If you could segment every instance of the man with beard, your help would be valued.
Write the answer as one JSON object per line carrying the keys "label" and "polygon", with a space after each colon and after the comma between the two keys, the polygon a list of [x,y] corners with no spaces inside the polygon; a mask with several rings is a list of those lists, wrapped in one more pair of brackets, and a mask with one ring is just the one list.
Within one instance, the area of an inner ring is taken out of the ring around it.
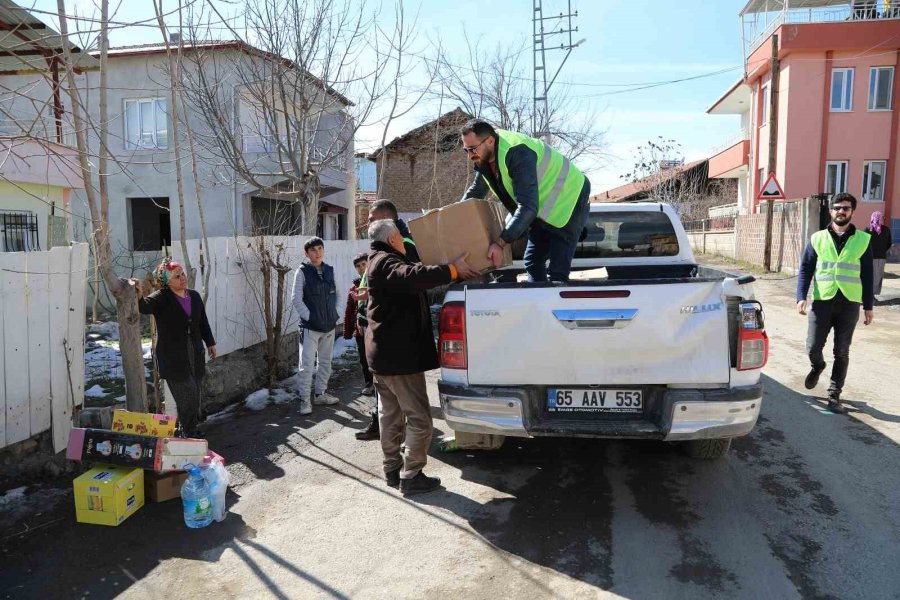
{"label": "man with beard", "polygon": [[858,321],[861,303],[864,314],[864,324],[869,325],[873,320],[873,261],[869,234],[856,228],[850,221],[857,205],[857,199],[849,193],[840,193],[833,196],[830,205],[832,221],[827,228],[813,234],[801,260],[796,297],[798,312],[804,316],[807,312],[807,294],[811,283],[813,287],[813,300],[808,321],[807,347],[811,368],[805,380],[805,387],[810,390],[816,387],[820,375],[826,367],[823,349],[830,331],[834,329],[834,360],[828,392],[828,408],[835,413],[846,413],[840,398],[849,365],[849,351],[854,331]]}
{"label": "man with beard", "polygon": [[519,133],[495,128],[486,121],[473,119],[461,127],[463,149],[474,163],[476,175],[473,185],[465,192],[463,199],[482,198],[492,191],[512,216],[499,236],[490,247],[487,256],[497,268],[501,263],[504,247],[527,233],[528,241],[524,256],[525,269],[530,281],[545,281],[549,280],[564,282],[568,280],[577,244],[585,227],[590,211],[590,182],[566,157],[542,141]]}

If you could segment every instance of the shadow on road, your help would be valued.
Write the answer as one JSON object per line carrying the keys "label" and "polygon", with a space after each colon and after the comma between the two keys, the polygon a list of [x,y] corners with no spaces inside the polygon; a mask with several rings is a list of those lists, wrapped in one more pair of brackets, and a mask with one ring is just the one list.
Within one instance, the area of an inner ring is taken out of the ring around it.
{"label": "shadow on road", "polygon": [[[586,582],[629,597],[644,597],[648,590],[667,590],[675,583],[689,592],[729,597],[755,597],[778,588],[779,594],[812,597],[868,595],[872,597],[900,589],[900,577],[895,569],[883,569],[886,557],[900,554],[900,479],[897,468],[900,450],[892,440],[855,419],[819,411],[815,400],[765,377],[765,397],[761,421],[749,436],[735,440],[730,454],[720,462],[690,460],[669,443],[573,439],[509,439],[501,450],[434,454],[434,458],[460,469],[461,479],[494,489],[501,496],[482,504],[449,490],[413,498],[417,502],[450,510],[466,520],[485,539],[502,550]],[[638,568],[643,581],[632,581],[615,569],[629,560],[669,563],[666,569]],[[637,557],[622,556],[631,536],[640,541]],[[747,572],[745,565],[769,565],[776,573]],[[869,408],[851,399],[849,404]]]}

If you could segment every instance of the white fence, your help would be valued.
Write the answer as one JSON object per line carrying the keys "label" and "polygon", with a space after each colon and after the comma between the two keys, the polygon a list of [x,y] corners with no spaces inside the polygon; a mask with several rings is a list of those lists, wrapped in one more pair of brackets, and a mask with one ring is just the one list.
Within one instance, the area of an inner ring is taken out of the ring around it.
{"label": "white fence", "polygon": [[[265,341],[262,311],[262,277],[257,256],[251,246],[257,238],[248,237],[228,238],[210,238],[208,263],[211,269],[206,307],[207,315],[216,340],[218,354],[222,355]],[[357,275],[352,263],[354,256],[369,249],[369,240],[325,241],[325,262],[334,267],[338,297],[338,313],[342,321],[348,291]],[[296,270],[304,258],[303,244],[309,238],[296,236],[266,237],[267,248],[282,243],[286,249],[287,263]],[[298,319],[290,304],[294,273],[290,272],[285,281],[285,309],[283,331],[290,332],[296,328]],[[200,289],[199,258],[199,240],[188,240],[187,244],[192,266],[198,274],[194,288]],[[182,261],[181,243],[175,243],[172,247],[174,259]]]}
{"label": "white fence", "polygon": [[44,252],[0,253],[0,449],[51,429],[55,452],[65,448],[72,423],[73,408],[82,403],[84,383],[85,294],[89,252],[87,243],[68,247],[57,247]]}

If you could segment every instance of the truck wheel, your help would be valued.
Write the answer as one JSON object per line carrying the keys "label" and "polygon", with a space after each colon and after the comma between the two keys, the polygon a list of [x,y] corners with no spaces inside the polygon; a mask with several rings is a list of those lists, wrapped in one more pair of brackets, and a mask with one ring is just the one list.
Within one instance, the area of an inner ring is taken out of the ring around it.
{"label": "truck wheel", "polygon": [[729,449],[731,444],[731,438],[721,438],[719,439],[714,439],[692,440],[684,443],[684,449],[690,458],[711,460],[718,459],[725,455]]}

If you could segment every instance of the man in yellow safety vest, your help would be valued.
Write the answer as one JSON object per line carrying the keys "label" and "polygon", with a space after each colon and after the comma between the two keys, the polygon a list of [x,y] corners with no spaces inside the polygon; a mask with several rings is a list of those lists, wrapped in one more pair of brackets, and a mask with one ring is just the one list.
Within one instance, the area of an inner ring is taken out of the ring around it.
{"label": "man in yellow safety vest", "polygon": [[814,233],[801,259],[796,296],[799,313],[806,315],[808,306],[807,295],[811,284],[813,288],[813,300],[808,321],[807,347],[811,368],[805,380],[805,387],[810,390],[816,387],[820,375],[826,367],[823,349],[830,331],[834,329],[834,360],[828,394],[828,407],[834,413],[845,413],[840,398],[849,363],[849,350],[862,304],[865,326],[873,322],[873,262],[869,234],[856,228],[851,222],[857,203],[856,198],[849,193],[839,193],[832,197],[830,206],[832,221],[827,228]]}
{"label": "man in yellow safety vest", "polygon": [[549,280],[567,282],[577,246],[589,216],[590,204],[590,183],[583,173],[560,153],[540,140],[519,133],[495,128],[486,121],[473,119],[461,127],[463,149],[475,164],[476,179],[462,199],[484,198],[489,191],[494,193],[511,215],[505,228],[491,246],[488,255],[494,265],[499,266],[502,258],[503,248],[528,232],[528,242],[524,257],[525,268],[530,281],[544,281]]}

